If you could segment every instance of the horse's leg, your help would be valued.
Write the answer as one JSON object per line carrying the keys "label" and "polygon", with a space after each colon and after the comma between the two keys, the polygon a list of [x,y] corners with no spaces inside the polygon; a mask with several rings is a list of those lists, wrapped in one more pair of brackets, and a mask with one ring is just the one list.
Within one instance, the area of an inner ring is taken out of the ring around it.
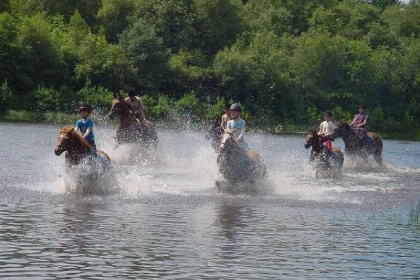
{"label": "horse's leg", "polygon": [[378,163],[381,167],[383,162],[382,155],[382,143],[380,143],[375,149],[373,153],[374,158],[377,163]]}

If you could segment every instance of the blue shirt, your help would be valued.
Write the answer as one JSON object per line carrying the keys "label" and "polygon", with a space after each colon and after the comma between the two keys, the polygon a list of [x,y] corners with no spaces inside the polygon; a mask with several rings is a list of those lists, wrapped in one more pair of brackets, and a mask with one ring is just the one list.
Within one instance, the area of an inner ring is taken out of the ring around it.
{"label": "blue shirt", "polygon": [[245,128],[246,124],[245,120],[244,120],[239,117],[237,119],[229,120],[227,124],[227,129],[234,130],[235,130],[234,136],[235,134],[236,139],[241,147],[245,149],[248,149],[248,147],[246,143],[244,138],[245,132]]}
{"label": "blue shirt", "polygon": [[88,128],[90,128],[90,132],[86,139],[89,143],[93,143],[95,142],[93,130],[94,123],[92,119],[87,119],[86,123],[83,119],[79,119],[76,123],[76,129],[82,133],[80,134],[84,135],[86,132]]}

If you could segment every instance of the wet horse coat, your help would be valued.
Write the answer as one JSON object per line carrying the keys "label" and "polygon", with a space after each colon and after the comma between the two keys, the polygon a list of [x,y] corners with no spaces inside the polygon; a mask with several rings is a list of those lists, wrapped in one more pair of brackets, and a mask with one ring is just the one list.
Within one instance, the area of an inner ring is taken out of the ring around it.
{"label": "wet horse coat", "polygon": [[[380,165],[382,165],[382,156],[383,144],[380,138],[377,133],[371,132],[367,132],[367,138],[361,140],[357,133],[349,124],[342,122],[336,124],[336,128],[334,132],[334,137],[342,137],[343,141],[345,144],[345,154],[352,156],[356,156],[367,160],[368,156],[372,154],[376,162]],[[366,140],[371,141],[371,146],[367,144]]]}
{"label": "wet horse coat", "polygon": [[116,138],[118,144],[127,143],[135,143],[139,142],[147,145],[152,144],[156,145],[158,141],[156,131],[152,123],[146,120],[143,124],[140,125],[137,120],[132,113],[124,99],[120,97],[116,97],[113,101],[108,116],[113,119],[118,114],[120,121],[117,127]]}
{"label": "wet horse coat", "polygon": [[233,138],[234,131],[230,130],[226,130],[222,135],[220,147],[219,149],[218,160],[219,171],[230,184],[245,183],[253,183],[255,180],[262,179],[266,176],[266,166],[262,158],[256,151],[250,150],[245,150],[239,146]]}
{"label": "wet horse coat", "polygon": [[314,167],[317,175],[321,172],[326,172],[333,169],[341,169],[343,165],[344,160],[344,156],[340,149],[336,147],[332,147],[332,151],[329,151],[326,146],[322,144],[321,137],[317,133],[315,129],[309,129],[306,136],[306,140],[304,145],[306,149],[312,147],[310,158],[310,162],[314,163]]}
{"label": "wet horse coat", "polygon": [[92,180],[96,180],[99,175],[103,175],[110,167],[111,160],[107,154],[100,150],[93,150],[91,146],[77,131],[74,126],[65,126],[60,129],[58,141],[57,145],[54,151],[57,156],[61,155],[65,151],[65,159],[67,171],[72,167],[86,163],[90,167],[85,174],[78,174]]}

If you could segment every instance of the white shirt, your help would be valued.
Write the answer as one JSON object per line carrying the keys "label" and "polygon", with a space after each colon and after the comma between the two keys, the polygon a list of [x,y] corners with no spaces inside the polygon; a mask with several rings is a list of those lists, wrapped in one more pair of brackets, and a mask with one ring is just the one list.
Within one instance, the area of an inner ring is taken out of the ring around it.
{"label": "white shirt", "polygon": [[318,135],[323,135],[321,134],[329,135],[333,134],[336,127],[332,121],[323,121],[320,125],[320,129]]}

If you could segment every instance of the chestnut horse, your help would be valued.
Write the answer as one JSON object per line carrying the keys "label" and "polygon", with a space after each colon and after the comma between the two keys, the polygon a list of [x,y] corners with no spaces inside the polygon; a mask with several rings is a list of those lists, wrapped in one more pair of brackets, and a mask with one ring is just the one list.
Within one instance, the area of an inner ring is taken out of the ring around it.
{"label": "chestnut horse", "polygon": [[157,145],[158,141],[156,131],[152,123],[146,120],[141,124],[139,124],[137,119],[133,115],[124,99],[119,96],[115,96],[112,102],[111,108],[108,115],[112,119],[118,114],[120,121],[117,127],[116,138],[117,144],[128,143],[135,143],[137,142],[148,145],[152,143],[152,144]]}
{"label": "chestnut horse", "polygon": [[348,124],[344,122],[340,122],[336,124],[336,128],[334,132],[334,137],[342,137],[343,141],[345,145],[345,154],[352,156],[357,156],[366,160],[367,161],[369,155],[373,154],[375,161],[380,165],[382,165],[382,156],[383,144],[380,138],[377,133],[371,132],[367,132],[367,137],[363,139],[360,138],[357,132]]}
{"label": "chestnut horse", "polygon": [[223,176],[231,185],[235,185],[243,183],[253,183],[259,179],[264,179],[266,176],[266,166],[260,155],[255,150],[246,150],[239,146],[233,137],[234,130],[225,130],[222,135],[219,149],[218,160],[219,171]]}
{"label": "chestnut horse", "polygon": [[314,167],[317,177],[320,172],[326,172],[333,169],[338,170],[342,168],[344,160],[344,156],[340,149],[336,147],[332,147],[332,151],[329,151],[326,146],[322,143],[321,138],[317,133],[316,129],[309,129],[306,136],[306,140],[304,145],[306,149],[312,147],[310,158],[310,162],[314,164]]}
{"label": "chestnut horse", "polygon": [[65,126],[60,129],[58,141],[57,145],[54,151],[57,156],[61,155],[65,151],[65,160],[67,169],[82,164],[83,162],[90,167],[86,174],[79,174],[82,175],[86,175],[88,179],[93,180],[98,179],[99,175],[104,175],[110,167],[111,160],[105,152],[98,150],[94,150],[90,144],[78,133],[74,126]]}

